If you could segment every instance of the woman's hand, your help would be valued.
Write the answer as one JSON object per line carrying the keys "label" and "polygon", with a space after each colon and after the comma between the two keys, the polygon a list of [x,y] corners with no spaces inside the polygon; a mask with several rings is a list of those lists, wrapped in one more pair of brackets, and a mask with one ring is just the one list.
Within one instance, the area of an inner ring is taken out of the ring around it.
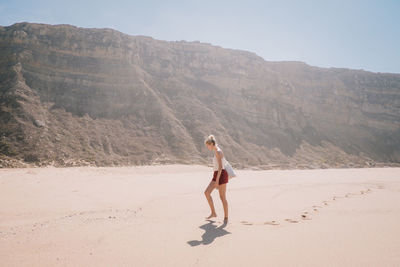
{"label": "woman's hand", "polygon": [[219,185],[219,181],[213,181],[213,186],[218,190]]}

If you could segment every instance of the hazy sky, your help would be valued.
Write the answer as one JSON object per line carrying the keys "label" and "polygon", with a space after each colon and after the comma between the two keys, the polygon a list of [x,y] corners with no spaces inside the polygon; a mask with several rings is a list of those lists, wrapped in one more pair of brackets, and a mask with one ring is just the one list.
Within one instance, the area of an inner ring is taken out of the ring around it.
{"label": "hazy sky", "polygon": [[149,1],[87,0],[76,1],[38,0],[33,1],[11,0],[0,0],[0,25],[8,26],[16,22],[35,22],[53,24],[71,24],[81,27],[112,28],[131,35],[144,35],[163,40],[180,40],[205,42],[224,47],[252,51],[267,60],[277,61],[286,60],[302,61],[314,66],[362,69],[377,72],[391,72],[400,73],[400,1],[378,0],[374,1],[364,0],[357,1],[347,0],[283,1],[237,1],[233,0],[165,1],[147,0]]}

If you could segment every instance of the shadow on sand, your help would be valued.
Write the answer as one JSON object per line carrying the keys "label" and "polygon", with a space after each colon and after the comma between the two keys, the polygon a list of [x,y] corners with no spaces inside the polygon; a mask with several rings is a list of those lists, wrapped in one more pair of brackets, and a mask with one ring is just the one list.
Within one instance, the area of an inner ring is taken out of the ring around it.
{"label": "shadow on sand", "polygon": [[201,244],[206,245],[210,244],[211,243],[215,240],[215,238],[223,236],[227,234],[232,234],[224,229],[227,224],[225,223],[217,227],[217,226],[212,223],[216,222],[212,220],[206,220],[209,221],[209,222],[198,227],[205,230],[205,232],[202,236],[202,240],[195,240],[187,241],[188,244],[192,246],[197,246]]}

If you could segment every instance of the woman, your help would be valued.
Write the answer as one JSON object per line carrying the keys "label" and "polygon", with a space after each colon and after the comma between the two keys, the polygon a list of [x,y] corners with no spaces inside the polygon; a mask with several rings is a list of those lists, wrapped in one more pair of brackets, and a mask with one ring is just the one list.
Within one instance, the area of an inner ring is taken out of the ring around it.
{"label": "woman", "polygon": [[205,219],[209,219],[217,216],[214,206],[213,200],[211,196],[211,193],[214,188],[217,188],[219,191],[219,195],[223,205],[224,211],[224,223],[228,223],[228,203],[226,197],[226,186],[228,182],[228,174],[225,168],[225,159],[222,150],[216,142],[214,135],[209,135],[209,137],[205,140],[205,144],[210,151],[214,151],[213,165],[214,174],[213,172],[213,177],[208,186],[204,192],[211,209],[211,214]]}

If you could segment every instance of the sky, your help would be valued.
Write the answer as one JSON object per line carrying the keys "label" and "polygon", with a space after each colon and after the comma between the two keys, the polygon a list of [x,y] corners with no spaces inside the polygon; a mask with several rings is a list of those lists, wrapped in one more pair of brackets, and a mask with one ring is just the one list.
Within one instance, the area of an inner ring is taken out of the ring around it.
{"label": "sky", "polygon": [[18,22],[29,22],[53,24],[71,24],[79,27],[98,28],[112,28],[130,35],[141,35],[150,36],[156,39],[172,41],[198,41],[229,48],[251,51],[269,61],[301,61],[313,66],[359,69],[375,72],[400,73],[400,0],[304,0],[248,1],[224,0],[175,1],[95,0],[68,1],[46,0],[25,1],[21,0],[0,0],[0,26],[8,26]]}

